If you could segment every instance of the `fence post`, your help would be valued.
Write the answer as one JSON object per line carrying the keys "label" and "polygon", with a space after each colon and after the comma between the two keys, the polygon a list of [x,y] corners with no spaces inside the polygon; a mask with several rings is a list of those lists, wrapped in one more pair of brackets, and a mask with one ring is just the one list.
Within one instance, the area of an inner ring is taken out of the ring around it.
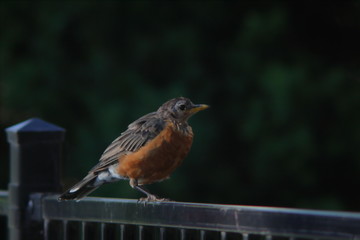
{"label": "fence post", "polygon": [[9,239],[14,240],[22,240],[43,239],[41,223],[36,223],[32,222],[28,214],[30,205],[29,198],[32,193],[58,192],[61,190],[60,175],[60,164],[62,148],[62,143],[65,133],[64,129],[36,118],[33,118],[15,125],[6,129],[7,139],[10,144],[10,182],[8,187],[9,191],[9,215],[8,219]]}

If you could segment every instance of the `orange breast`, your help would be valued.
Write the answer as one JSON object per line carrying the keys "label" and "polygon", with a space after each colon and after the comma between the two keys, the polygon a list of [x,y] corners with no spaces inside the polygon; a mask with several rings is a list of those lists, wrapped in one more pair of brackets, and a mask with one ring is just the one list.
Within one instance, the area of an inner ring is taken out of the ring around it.
{"label": "orange breast", "polygon": [[147,184],[168,178],[173,171],[177,168],[188,153],[192,144],[193,135],[191,130],[189,134],[184,134],[183,132],[176,130],[173,124],[169,123],[161,133],[136,152],[123,156],[119,160],[119,166],[117,170],[120,175],[129,178],[137,179],[139,184]]}

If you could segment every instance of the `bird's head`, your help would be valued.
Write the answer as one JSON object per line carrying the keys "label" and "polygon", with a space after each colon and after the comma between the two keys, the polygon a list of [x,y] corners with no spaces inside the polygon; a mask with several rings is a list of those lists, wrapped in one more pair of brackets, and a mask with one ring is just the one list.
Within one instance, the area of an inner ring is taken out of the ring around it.
{"label": "bird's head", "polygon": [[209,106],[205,104],[196,104],[192,103],[190,99],[182,97],[178,97],[180,98],[175,98],[168,101],[163,104],[158,110],[158,111],[162,116],[173,119],[180,122],[187,122],[188,119],[194,114],[202,110],[209,108]]}

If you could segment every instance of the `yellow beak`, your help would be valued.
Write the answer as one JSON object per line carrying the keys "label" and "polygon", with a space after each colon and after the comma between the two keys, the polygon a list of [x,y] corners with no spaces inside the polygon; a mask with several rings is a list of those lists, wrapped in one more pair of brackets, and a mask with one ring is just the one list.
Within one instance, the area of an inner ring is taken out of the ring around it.
{"label": "yellow beak", "polygon": [[204,110],[210,107],[209,105],[203,104],[195,104],[190,110],[189,108],[189,113],[192,114],[193,114],[200,111]]}

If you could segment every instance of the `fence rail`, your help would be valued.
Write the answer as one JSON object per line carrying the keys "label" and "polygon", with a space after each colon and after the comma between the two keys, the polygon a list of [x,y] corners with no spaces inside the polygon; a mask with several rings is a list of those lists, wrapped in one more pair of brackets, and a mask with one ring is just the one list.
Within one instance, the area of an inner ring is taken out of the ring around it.
{"label": "fence rail", "polygon": [[[139,240],[156,239],[176,239],[180,240],[191,239],[210,239],[229,240],[233,239],[256,240],[335,239],[345,239],[360,240],[360,213],[356,213],[332,211],[319,211],[282,208],[229,205],[173,202],[152,202],[144,204],[135,200],[126,199],[94,198],[88,197],[79,202],[75,201],[58,202],[56,192],[60,190],[59,169],[61,143],[64,131],[60,128],[37,119],[32,119],[7,129],[8,137],[11,148],[11,180],[9,184],[9,191],[0,191],[0,215],[8,218],[8,236],[9,240],[32,239],[66,240],[75,239],[135,239]],[[30,163],[42,164],[41,161],[46,161],[45,165],[47,173],[39,177],[26,171]]]}
{"label": "fence rail", "polygon": [[70,202],[59,203],[54,196],[44,198],[43,207],[43,216],[45,220],[57,220],[127,224],[145,226],[168,227],[182,229],[192,229],[210,231],[239,233],[248,234],[257,234],[267,236],[281,236],[323,238],[337,238],[341,239],[355,237],[357,234],[360,238],[360,214],[356,213],[348,213],[332,211],[325,211],[303,210],[283,208],[242,206],[230,205],[189,203],[177,202],[151,203],[144,204],[135,200],[121,199],[97,198],[87,198],[80,202],[68,201]]}

